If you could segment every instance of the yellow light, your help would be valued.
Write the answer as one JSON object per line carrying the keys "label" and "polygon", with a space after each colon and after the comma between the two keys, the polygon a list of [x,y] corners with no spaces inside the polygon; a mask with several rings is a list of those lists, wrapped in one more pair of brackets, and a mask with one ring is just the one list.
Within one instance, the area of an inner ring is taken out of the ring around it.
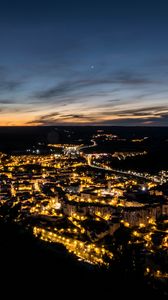
{"label": "yellow light", "polygon": [[129,222],[124,222],[124,226],[127,227],[131,226],[130,225]]}
{"label": "yellow light", "polygon": [[144,223],[140,223],[139,226],[140,228],[144,228],[145,226],[145,224]]}

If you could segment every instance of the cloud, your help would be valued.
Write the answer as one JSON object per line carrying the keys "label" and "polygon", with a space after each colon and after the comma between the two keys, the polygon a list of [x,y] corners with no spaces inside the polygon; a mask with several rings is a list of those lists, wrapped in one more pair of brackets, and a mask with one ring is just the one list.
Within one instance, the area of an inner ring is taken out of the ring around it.
{"label": "cloud", "polygon": [[20,87],[22,85],[23,81],[18,79],[14,79],[10,78],[10,73],[8,69],[4,66],[0,66],[0,91],[13,91]]}
{"label": "cloud", "polygon": [[[142,103],[139,98],[145,98],[145,95],[150,95],[151,90],[155,91],[155,86],[157,86],[157,82],[144,74],[133,71],[110,71],[92,72],[84,70],[84,71],[72,72],[72,76],[65,80],[68,76],[58,78],[64,78],[60,82],[53,84],[49,87],[47,82],[46,86],[41,84],[41,88],[35,88],[34,86],[30,88],[26,87],[27,97],[24,96],[23,105],[21,106],[21,100],[5,99],[0,100],[0,104],[4,105],[3,111],[7,111],[15,113],[18,112],[30,113],[30,119],[34,114],[34,120],[29,121],[27,125],[52,125],[69,122],[75,124],[80,123],[84,124],[102,122],[106,122],[108,118],[121,120],[128,119],[143,119],[151,117],[161,118],[168,110],[167,105],[145,105],[144,100],[141,108],[140,105]],[[9,91],[17,89],[22,83],[20,80],[13,80],[9,78],[9,74],[0,68],[0,90],[5,89]],[[44,110],[44,106],[48,111],[55,110],[57,106],[59,112],[47,113],[41,113],[39,117],[40,110]],[[48,78],[53,83],[54,74],[50,74]],[[126,107],[126,102],[129,105]],[[19,99],[21,98],[19,93]],[[12,104],[18,104],[12,106]],[[37,111],[39,111],[37,116]]]}
{"label": "cloud", "polygon": [[47,114],[39,117],[32,121],[27,122],[27,125],[37,125],[46,126],[60,124],[60,125],[67,124],[68,121],[69,123],[70,124],[75,124],[80,123],[78,124],[85,123],[85,122],[90,124],[92,122],[96,122],[97,120],[97,118],[92,116],[86,116],[83,114],[61,114],[57,112],[52,112],[54,113]]}
{"label": "cloud", "polygon": [[152,84],[156,82],[147,78],[143,75],[135,73],[125,71],[121,71],[117,73],[116,73],[114,77],[114,82],[125,85],[141,85]]}
{"label": "cloud", "polygon": [[99,121],[99,125],[105,125],[130,126],[148,126],[146,125],[155,126],[168,126],[168,106],[154,106],[152,107],[146,107],[137,109],[127,110],[126,110],[121,113],[108,112],[108,111],[102,113],[105,117],[109,116],[109,120],[107,117],[104,121],[103,119]]}
{"label": "cloud", "polygon": [[22,85],[22,81],[10,80],[2,80],[0,77],[0,90],[3,91],[13,91],[15,90]]}
{"label": "cloud", "polygon": [[43,120],[56,117],[61,114],[58,113],[60,112],[54,112],[52,113],[51,113],[44,115],[40,117],[41,119],[42,120]]}
{"label": "cloud", "polygon": [[[119,72],[115,72],[107,74],[100,74],[95,73],[94,75],[89,73],[87,75],[82,73],[81,71],[78,75],[76,79],[76,74],[69,80],[61,80],[63,81],[54,85],[49,88],[40,90],[35,92],[31,97],[37,102],[46,102],[62,103],[60,102],[67,103],[72,103],[76,102],[81,101],[82,97],[86,96],[89,97],[98,96],[102,96],[107,97],[108,93],[112,93],[117,92],[121,90],[121,85],[130,87],[131,86],[134,88],[138,86],[142,86],[156,83],[155,81],[145,77],[143,74],[139,74],[132,72],[121,71]],[[116,102],[120,101],[120,99],[112,99],[108,102]],[[115,86],[119,84],[119,87]]]}
{"label": "cloud", "polygon": [[0,74],[0,90],[3,91],[13,91],[20,87],[21,86],[23,82],[19,80],[16,80],[8,79]]}
{"label": "cloud", "polygon": [[[159,122],[163,123],[167,122],[168,109],[168,105],[142,106],[130,108],[129,109],[122,105],[113,105],[113,101],[108,102],[104,105],[92,106],[92,108],[88,107],[84,109],[84,113],[79,111],[75,108],[74,113],[66,113],[58,111],[42,115],[27,123],[29,125],[57,125],[61,125],[65,124],[66,125],[91,124],[95,125],[104,124],[119,124],[117,123],[124,124],[151,124],[161,121]],[[117,103],[121,99],[112,99],[117,101]],[[103,110],[106,106],[108,110]],[[97,111],[95,110],[97,107]]]}
{"label": "cloud", "polygon": [[13,104],[14,102],[14,100],[4,99],[0,99],[0,104]]}
{"label": "cloud", "polygon": [[84,118],[85,118],[87,117],[82,114],[66,114],[64,115],[59,116],[62,118],[75,118],[73,119],[77,118],[75,119],[81,118],[79,119]]}
{"label": "cloud", "polygon": [[106,101],[110,103],[116,102],[120,102],[122,100],[120,99],[111,99],[109,100]]}
{"label": "cloud", "polygon": [[40,126],[47,125],[53,125],[56,123],[56,119],[60,114],[58,112],[54,112],[52,113],[48,113],[50,114],[43,115],[39,117],[34,120],[30,121],[25,124],[29,125],[42,125]]}
{"label": "cloud", "polygon": [[[44,100],[51,99],[58,97],[58,98],[72,95],[72,93],[75,93],[75,95],[85,89],[89,87],[93,87],[99,85],[112,83],[112,81],[103,79],[82,79],[80,80],[64,81],[59,84],[56,84],[56,86],[54,86],[46,90],[35,93],[34,97],[40,100]],[[87,91],[84,92],[87,93]]]}
{"label": "cloud", "polygon": [[155,116],[159,115],[162,115],[162,112],[168,111],[168,106],[149,106],[147,107],[137,108],[126,110],[115,112],[117,115],[118,116],[141,116],[152,115],[150,116],[157,115]]}
{"label": "cloud", "polygon": [[141,119],[143,118],[125,118],[121,119],[119,118],[114,120],[112,119],[106,120],[99,122],[99,125],[110,126],[168,126],[168,114],[166,115],[158,117],[160,118],[152,117],[148,117]]}

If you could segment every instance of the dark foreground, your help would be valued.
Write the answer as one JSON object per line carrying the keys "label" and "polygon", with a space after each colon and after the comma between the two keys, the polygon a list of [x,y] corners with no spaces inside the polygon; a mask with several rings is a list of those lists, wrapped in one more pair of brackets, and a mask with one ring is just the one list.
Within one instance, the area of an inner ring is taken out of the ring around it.
{"label": "dark foreground", "polygon": [[104,298],[108,297],[108,299],[124,297],[143,299],[145,297],[163,299],[164,295],[163,291],[154,288],[144,282],[143,278],[136,274],[126,274],[117,266],[112,270],[109,271],[78,262],[71,256],[60,246],[53,250],[53,246],[47,246],[42,242],[38,241],[28,233],[23,232],[14,224],[4,224],[2,220],[0,222],[0,237],[1,241],[0,245],[1,265],[1,293],[5,292],[5,299],[12,294],[12,299],[16,296],[26,298],[30,296],[33,300],[37,296],[37,300],[46,294],[48,300],[52,294],[52,299],[64,298],[65,297],[76,298],[85,297]]}

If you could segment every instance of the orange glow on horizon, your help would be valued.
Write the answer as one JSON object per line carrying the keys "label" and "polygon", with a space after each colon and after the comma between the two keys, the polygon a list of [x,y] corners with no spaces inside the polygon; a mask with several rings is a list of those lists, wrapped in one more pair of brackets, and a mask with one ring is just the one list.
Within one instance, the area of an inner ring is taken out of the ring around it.
{"label": "orange glow on horizon", "polygon": [[[79,125],[83,125],[87,124],[94,125],[100,125],[105,121],[107,125],[108,120],[110,122],[109,123],[114,120],[114,122],[116,121],[123,120],[128,119],[126,120],[131,120],[139,118],[139,119],[144,120],[144,124],[149,124],[151,123],[150,118],[151,118],[155,117],[153,115],[143,116],[142,115],[138,116],[127,116],[127,117],[115,115],[115,114],[110,116],[112,117],[107,116],[90,114],[94,120],[95,121],[91,120],[88,119],[88,115],[81,117],[83,118],[79,118],[69,117],[71,118],[58,117],[54,119],[51,119],[51,123],[49,118],[47,123],[43,123],[43,119],[40,123],[40,117],[44,115],[44,113],[39,116],[25,113],[19,113],[15,114],[11,113],[12,114],[5,114],[1,115],[0,122],[0,126],[27,126],[52,125],[50,124],[55,125],[59,124],[66,125],[74,124]],[[48,112],[45,112],[46,116]],[[145,119],[148,118],[148,120]]]}

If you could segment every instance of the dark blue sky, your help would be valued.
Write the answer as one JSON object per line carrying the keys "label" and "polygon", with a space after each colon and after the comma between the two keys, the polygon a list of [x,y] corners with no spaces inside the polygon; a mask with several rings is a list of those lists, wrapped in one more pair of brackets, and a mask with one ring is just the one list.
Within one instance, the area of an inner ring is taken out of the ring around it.
{"label": "dark blue sky", "polygon": [[0,3],[0,125],[33,125],[68,124],[135,125],[168,125],[168,38],[168,1],[105,1],[50,1],[11,1]]}

